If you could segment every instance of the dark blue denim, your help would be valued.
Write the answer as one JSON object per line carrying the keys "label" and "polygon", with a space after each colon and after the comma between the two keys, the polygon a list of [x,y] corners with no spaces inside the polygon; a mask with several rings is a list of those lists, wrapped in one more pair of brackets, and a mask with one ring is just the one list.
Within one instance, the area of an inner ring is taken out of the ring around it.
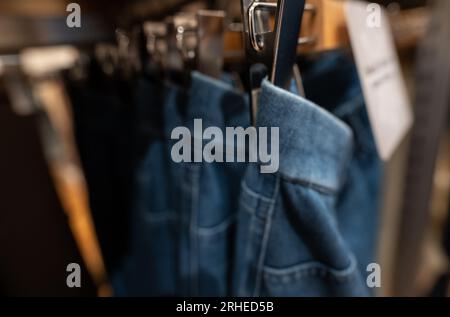
{"label": "dark blue denim", "polygon": [[[319,61],[304,77],[306,95],[311,84],[319,90],[316,100],[331,101],[327,110],[307,100],[275,87],[267,81],[263,82],[257,119],[257,127],[280,127],[280,168],[276,174],[260,174],[258,164],[249,164],[242,186],[236,242],[233,290],[236,296],[363,296],[370,295],[365,276],[365,262],[372,261],[376,240],[379,170],[379,160],[372,148],[373,140],[364,107],[361,91],[353,69],[341,65],[352,65],[338,54],[332,54],[324,60]],[[340,88],[328,92],[327,88],[336,86]]]}
{"label": "dark blue denim", "polygon": [[[151,295],[152,283],[156,283],[153,278],[153,266],[155,255],[152,248],[148,248],[149,242],[147,233],[146,220],[141,211],[154,206],[160,206],[159,201],[152,201],[156,198],[163,197],[169,193],[171,188],[167,180],[166,174],[170,167],[170,157],[166,156],[164,121],[164,104],[165,86],[159,79],[148,76],[142,76],[135,81],[135,99],[136,115],[134,119],[135,124],[133,138],[134,138],[133,149],[135,167],[133,182],[133,201],[130,216],[130,235],[128,249],[119,269],[110,276],[115,296],[132,296]],[[170,240],[166,245],[160,245],[166,253],[170,253]],[[160,191],[155,191],[158,185]],[[170,284],[170,279],[164,282]],[[169,268],[170,264],[163,263]]]}
{"label": "dark blue denim", "polygon": [[[184,200],[181,208],[182,214],[186,216],[185,227],[186,236],[185,245],[188,251],[181,263],[186,279],[186,295],[193,296],[224,296],[229,294],[231,278],[236,215],[238,207],[240,184],[246,168],[246,163],[203,163],[186,163],[182,164],[183,171],[180,189],[181,196]],[[189,96],[190,100],[186,110],[185,121],[193,136],[193,129],[194,119],[202,118],[203,122],[203,129],[210,127],[218,127],[223,131],[228,127],[247,127],[250,123],[248,103],[243,94],[236,92],[232,86],[194,72],[192,76],[192,83]]]}
{"label": "dark blue denim", "polygon": [[249,126],[249,112],[246,99],[243,95],[235,92],[232,86],[194,72],[192,75],[190,87],[187,91],[172,84],[166,84],[164,107],[164,137],[152,143],[136,174],[136,195],[135,200],[132,250],[121,275],[117,282],[123,296],[223,296],[228,294],[230,288],[233,239],[241,180],[246,167],[245,163],[174,163],[170,155],[172,146],[178,141],[169,139],[173,129],[180,126],[185,126],[193,132],[194,119],[203,119],[203,129],[212,126],[223,128],[227,126]]}
{"label": "dark blue denim", "polygon": [[349,246],[356,256],[362,274],[367,275],[366,269],[368,264],[376,262],[376,252],[378,237],[381,194],[382,164],[377,152],[375,141],[372,132],[356,68],[350,56],[342,52],[334,52],[319,56],[317,61],[313,62],[309,61],[301,65],[303,72],[304,85],[308,100],[310,100],[331,112],[349,126],[353,132],[354,150],[344,186],[339,195],[337,206],[340,229]]}
{"label": "dark blue denim", "polygon": [[93,59],[89,68],[88,77],[83,79],[75,79],[70,72],[64,73],[65,84],[68,92],[72,107],[76,143],[87,184],[89,195],[89,202],[97,234],[107,270],[112,275],[119,265],[125,253],[129,234],[128,229],[129,213],[131,204],[133,159],[132,155],[134,103],[131,83],[119,78],[105,75]]}

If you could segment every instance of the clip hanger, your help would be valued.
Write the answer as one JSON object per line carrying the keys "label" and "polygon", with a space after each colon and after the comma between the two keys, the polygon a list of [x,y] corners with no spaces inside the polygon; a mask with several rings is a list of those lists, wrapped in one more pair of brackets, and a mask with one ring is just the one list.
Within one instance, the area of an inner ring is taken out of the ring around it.
{"label": "clip hanger", "polygon": [[225,11],[200,10],[197,15],[198,22],[197,33],[197,46],[196,55],[197,70],[204,74],[218,79],[222,73],[224,62],[224,43],[225,21]]}
{"label": "clip hanger", "polygon": [[[287,12],[281,9],[283,16],[288,14],[294,16],[289,19],[301,25],[301,20],[304,12],[308,12],[312,14],[316,14],[316,6],[312,4],[307,3],[303,0],[299,1],[295,0],[288,0],[286,4],[284,1],[272,2],[263,2],[259,0],[241,0],[242,7],[243,25],[245,48],[247,58],[251,64],[258,63],[263,63],[268,69],[272,69],[277,30],[277,19],[274,27],[271,25],[270,16],[275,13],[278,15],[280,6],[286,7]],[[316,40],[311,37],[301,37],[296,39],[296,44],[301,45],[310,44]],[[298,31],[292,31],[291,37],[298,37]],[[286,25],[281,28],[285,29]],[[282,21],[286,21],[283,17]],[[298,17],[296,20],[294,17]]]}
{"label": "clip hanger", "polygon": [[242,7],[243,27],[246,56],[249,64],[261,63],[270,68],[270,64],[272,63],[273,55],[272,46],[266,43],[274,43],[274,34],[270,27],[270,14],[275,11],[277,4],[272,2],[261,2],[257,0],[241,0]]}
{"label": "clip hanger", "polygon": [[95,58],[104,74],[111,76],[116,72],[119,64],[119,56],[117,46],[113,44],[105,43],[100,43],[95,46]]}
{"label": "clip hanger", "polygon": [[278,0],[277,15],[275,25],[276,30],[275,33],[273,65],[272,64],[271,82],[275,85],[284,89],[288,89],[292,80],[293,68],[296,63],[297,47],[299,42],[298,37],[305,7],[305,0]]}
{"label": "clip hanger", "polygon": [[153,22],[145,22],[144,27],[147,37],[147,48],[149,53],[155,61],[176,78],[179,74],[183,74],[187,75],[190,71],[195,69],[203,73],[212,77],[219,78],[222,72],[224,61],[225,11],[201,10],[196,14],[184,13],[180,13],[166,19],[164,24]]}
{"label": "clip hanger", "polygon": [[[267,72],[270,72],[270,79],[275,85],[286,88],[292,77],[298,45],[310,43],[312,39],[308,38],[298,38],[302,18],[305,11],[314,13],[316,8],[312,5],[305,5],[305,0],[278,0],[278,2],[261,2],[258,0],[241,0],[243,21],[244,39],[246,56],[248,61],[248,68],[250,92],[250,100],[252,107],[251,117],[253,124],[256,120],[257,104],[257,96],[264,73],[264,69],[260,65],[264,65]],[[276,11],[275,29],[270,27],[270,14]],[[300,90],[302,84],[296,83]],[[298,82],[299,76],[296,76],[296,81]]]}
{"label": "clip hanger", "polygon": [[197,23],[196,14],[180,13],[172,17],[171,17],[166,20],[167,26],[167,53],[166,57],[165,68],[171,71],[182,72],[191,70],[195,63],[197,40]]}
{"label": "clip hanger", "polygon": [[147,57],[144,68],[151,73],[155,72],[159,72],[163,70],[164,64],[164,58],[167,54],[168,48],[166,40],[167,34],[167,25],[163,22],[152,22],[148,21],[143,23],[143,29],[145,45]]}

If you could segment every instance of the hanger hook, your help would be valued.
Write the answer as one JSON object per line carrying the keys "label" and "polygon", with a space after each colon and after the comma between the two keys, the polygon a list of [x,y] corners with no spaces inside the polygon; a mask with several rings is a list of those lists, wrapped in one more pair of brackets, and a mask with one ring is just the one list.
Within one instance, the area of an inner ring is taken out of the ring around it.
{"label": "hanger hook", "polygon": [[264,50],[265,44],[262,40],[258,38],[256,27],[256,10],[261,9],[269,9],[273,10],[277,8],[277,3],[273,2],[260,2],[256,0],[251,5],[248,10],[249,29],[249,33],[250,39],[252,46],[255,51],[260,52]]}

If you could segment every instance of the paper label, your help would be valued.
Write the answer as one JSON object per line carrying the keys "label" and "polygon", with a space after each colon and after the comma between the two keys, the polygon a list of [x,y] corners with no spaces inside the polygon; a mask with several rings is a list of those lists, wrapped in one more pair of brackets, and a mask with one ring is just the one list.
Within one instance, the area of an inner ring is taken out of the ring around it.
{"label": "paper label", "polygon": [[372,128],[380,157],[385,161],[389,160],[412,126],[413,122],[413,116],[410,102],[401,70],[388,19],[382,7],[376,4],[358,1],[346,1],[345,10],[348,30],[361,82]]}

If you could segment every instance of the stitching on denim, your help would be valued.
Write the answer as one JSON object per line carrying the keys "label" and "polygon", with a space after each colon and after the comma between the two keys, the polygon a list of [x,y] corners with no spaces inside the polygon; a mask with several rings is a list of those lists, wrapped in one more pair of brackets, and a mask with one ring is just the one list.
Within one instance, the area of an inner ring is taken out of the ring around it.
{"label": "stitching on denim", "polygon": [[[165,222],[172,222],[179,221],[181,225],[186,226],[190,226],[190,220],[186,217],[181,217],[175,212],[171,210],[170,211],[164,212],[151,213],[147,212],[141,214],[141,218],[147,223],[154,224],[161,224]],[[227,230],[232,224],[236,222],[237,214],[229,217],[217,225],[208,228],[204,228],[192,229],[195,234],[201,236],[210,236],[221,233]]]}
{"label": "stitching on denim", "polygon": [[290,183],[299,185],[310,188],[319,192],[326,195],[332,195],[336,194],[337,190],[330,187],[325,186],[309,181],[299,179],[290,177],[285,175],[281,173],[279,173],[279,175],[282,180]]}
{"label": "stitching on denim", "polygon": [[269,281],[280,283],[291,283],[306,277],[320,277],[330,281],[343,282],[350,280],[355,277],[354,273],[357,272],[357,262],[353,255],[350,258],[350,263],[348,267],[342,270],[332,268],[320,262],[311,262],[302,264],[286,269],[278,269],[265,266],[264,269],[264,278]]}
{"label": "stitching on denim", "polygon": [[[258,213],[255,211],[258,209],[264,209],[269,208],[272,203],[272,200],[270,203],[256,199],[253,197],[250,199],[255,199],[257,205],[253,207],[248,204],[246,199],[244,199],[242,195],[240,201],[240,207],[243,208],[246,213],[253,217],[254,216],[263,221],[267,218],[267,214],[266,212],[262,212]],[[262,205],[263,207],[260,206]]]}
{"label": "stitching on denim", "polygon": [[[244,232],[245,236],[243,239],[246,243],[245,244],[244,260],[249,260],[253,258],[252,254],[253,246],[253,242],[252,238],[255,231],[255,227],[258,223],[255,221],[256,215],[256,210],[260,207],[261,201],[259,195],[252,195],[252,192],[243,180],[241,184],[243,193],[240,198],[240,206],[243,207],[246,212],[250,214],[248,229]],[[248,296],[245,286],[246,282],[245,278],[237,279],[240,283],[236,291],[240,296]],[[245,194],[249,195],[253,200],[254,198],[256,202],[256,206],[254,207],[249,206],[244,200]]]}
{"label": "stitching on denim", "polygon": [[[252,234],[255,230],[254,229],[256,223],[255,220],[255,213],[253,210],[250,215],[249,226],[249,227],[247,231],[245,231],[245,236],[246,234],[244,241],[246,241],[244,256],[244,260],[250,259],[252,258],[251,254],[252,246]],[[238,295],[240,296],[245,296],[247,295],[245,291],[245,278],[241,278],[240,283],[237,290],[236,291],[242,293]],[[258,208],[258,204],[254,209]],[[258,200],[257,203],[259,203]]]}
{"label": "stitching on denim", "polygon": [[[181,246],[181,238],[185,233],[186,228],[190,228],[190,214],[186,214],[185,211],[186,207],[189,203],[189,193],[191,192],[186,192],[185,187],[185,183],[187,183],[187,173],[185,168],[184,170],[184,164],[182,164],[179,170],[180,180],[180,193],[179,191],[180,199],[180,206],[178,206],[178,209],[181,225],[177,233],[176,232],[178,241],[176,243]],[[190,281],[182,277],[180,268],[178,266],[177,269],[178,273],[177,276],[181,288],[184,292],[185,290],[190,291]],[[182,262],[186,259],[182,255],[182,254],[179,249],[177,252],[178,262]],[[191,269],[190,258],[187,259],[187,265],[190,272]],[[188,252],[190,252],[190,243],[185,246],[188,248]]]}
{"label": "stitching on denim", "polygon": [[205,228],[198,228],[196,233],[200,236],[204,237],[208,237],[219,234],[226,231],[232,224],[236,222],[237,215],[232,215],[225,220],[219,224],[213,227]]}
{"label": "stitching on denim", "polygon": [[198,280],[199,276],[199,257],[197,236],[198,204],[200,192],[199,184],[200,170],[201,165],[189,166],[189,172],[188,174],[191,180],[192,189],[191,194],[191,203],[189,212],[190,216],[189,233],[191,245],[190,261],[191,267],[191,283],[192,281],[191,289],[192,295],[197,295],[199,282]]}
{"label": "stitching on denim", "polygon": [[248,205],[246,201],[241,197],[240,201],[239,204],[240,202],[240,207],[244,209],[246,212],[252,216],[255,214],[255,208],[253,208],[249,205]]}
{"label": "stitching on denim", "polygon": [[248,195],[252,196],[253,197],[261,200],[268,203],[272,203],[273,202],[273,198],[268,198],[260,194],[255,192],[249,188],[245,182],[244,180],[242,183],[242,186],[243,190],[247,191]]}
{"label": "stitching on denim", "polygon": [[260,286],[264,268],[264,264],[270,232],[272,224],[272,219],[274,212],[276,199],[275,199],[279,192],[280,182],[280,178],[277,174],[276,178],[276,182],[272,197],[272,202],[269,207],[267,215],[267,219],[265,225],[261,247],[260,255],[258,260],[254,292],[253,296],[258,297],[260,290]]}

